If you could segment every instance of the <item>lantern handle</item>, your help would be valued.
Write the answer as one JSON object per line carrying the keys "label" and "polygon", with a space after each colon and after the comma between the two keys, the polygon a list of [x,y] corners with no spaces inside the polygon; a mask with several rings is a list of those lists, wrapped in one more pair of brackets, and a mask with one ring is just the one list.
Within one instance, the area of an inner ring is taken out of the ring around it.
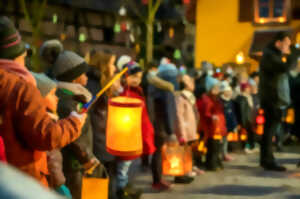
{"label": "lantern handle", "polygon": [[128,67],[124,68],[121,72],[114,76],[114,78],[107,83],[104,88],[99,91],[96,96],[95,96],[87,103],[83,105],[81,110],[80,113],[86,113],[89,109],[97,100],[102,95],[112,86],[115,81],[119,79],[127,72],[128,68],[126,68]]}

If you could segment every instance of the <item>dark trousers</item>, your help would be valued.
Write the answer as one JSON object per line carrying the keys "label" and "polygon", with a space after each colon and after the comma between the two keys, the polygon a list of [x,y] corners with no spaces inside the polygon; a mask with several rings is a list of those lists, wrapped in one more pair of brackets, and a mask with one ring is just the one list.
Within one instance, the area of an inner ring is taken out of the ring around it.
{"label": "dark trousers", "polygon": [[155,142],[156,150],[152,157],[151,167],[152,171],[153,183],[158,183],[161,181],[162,177],[162,147],[165,142],[165,138],[161,136],[157,135],[155,135]]}
{"label": "dark trousers", "polygon": [[265,106],[263,108],[265,112],[265,117],[266,121],[264,127],[264,133],[262,137],[261,145],[260,162],[261,165],[268,164],[274,164],[275,162],[274,156],[273,153],[272,140],[273,136],[278,135],[281,128],[282,122],[282,110],[278,108],[271,107]]}
{"label": "dark trousers", "polygon": [[250,145],[250,149],[253,149],[255,146],[255,133],[251,124],[250,124],[248,125],[247,125],[246,129],[247,133],[247,137],[248,137],[247,143]]}
{"label": "dark trousers", "polygon": [[206,162],[206,166],[208,170],[214,170],[218,168],[222,168],[223,166],[221,158],[222,145],[220,141],[221,140],[215,140],[210,138],[210,139],[207,140],[207,147]]}

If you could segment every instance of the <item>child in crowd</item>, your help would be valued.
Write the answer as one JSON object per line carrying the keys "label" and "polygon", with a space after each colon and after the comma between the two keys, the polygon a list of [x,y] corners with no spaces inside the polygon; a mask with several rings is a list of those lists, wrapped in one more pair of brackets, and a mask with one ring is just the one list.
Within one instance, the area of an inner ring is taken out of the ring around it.
{"label": "child in crowd", "polygon": [[[229,84],[228,82],[224,81],[221,86],[221,93],[220,97],[224,107],[224,111],[226,122],[227,131],[233,133],[237,133],[237,129],[238,125],[235,111],[233,99],[232,101],[232,89]],[[228,143],[227,136],[224,136],[223,139],[223,156],[225,161],[230,161],[234,159],[229,155],[228,154]]]}
{"label": "child in crowd", "polygon": [[204,133],[204,136],[207,143],[206,166],[208,170],[215,171],[223,169],[223,165],[221,159],[221,144],[223,136],[225,136],[227,131],[226,127],[226,123],[224,113],[224,108],[218,96],[220,91],[220,86],[218,80],[211,77],[207,79],[206,83],[206,87],[208,91],[206,95],[205,93],[197,102],[198,109],[200,110],[200,114],[201,128]]}
{"label": "child in crowd", "polygon": [[[76,141],[62,149],[63,159],[63,167],[64,173],[66,177],[66,184],[69,188],[71,192],[74,199],[81,199],[81,188],[82,174],[81,169],[83,168],[86,170],[100,163],[93,153],[93,135],[90,117],[88,117],[82,129],[82,134]],[[88,79],[86,74],[89,70],[89,66],[87,64],[84,59],[75,53],[70,51],[62,51],[58,56],[52,68],[52,73],[57,80],[72,83],[76,83],[81,85],[86,86]],[[80,109],[80,104],[87,102],[85,97],[75,95],[71,92],[65,89],[59,89],[56,94],[59,98],[58,109],[57,111],[60,118],[63,118],[71,112],[71,111]]]}
{"label": "child in crowd", "polygon": [[[63,171],[63,165],[62,167],[63,160],[62,155],[59,149],[58,149],[51,151],[47,152],[48,168],[49,173],[48,180],[49,186],[54,189],[59,193],[64,196],[68,198],[72,198],[71,194],[68,188],[64,185],[66,181]],[[39,89],[41,94],[44,98],[47,105],[48,113],[50,115],[53,120],[57,121],[58,117],[56,113],[57,109],[58,99],[55,93],[56,93],[56,83],[50,79],[45,75],[44,74],[32,73],[35,78],[37,84],[37,88]]]}
{"label": "child in crowd", "polygon": [[254,128],[253,119],[255,118],[254,113],[254,106],[253,99],[251,93],[251,87],[249,83],[244,83],[240,85],[241,90],[241,94],[236,98],[237,108],[237,115],[238,121],[241,127],[242,128],[247,131],[248,138],[245,149],[246,152],[249,153],[253,152],[253,150],[255,146],[255,134],[253,128]]}
{"label": "child in crowd", "polygon": [[[199,118],[199,114],[196,105],[196,98],[194,95],[195,84],[194,79],[187,75],[183,75],[180,86],[181,90],[180,92],[176,93],[175,100],[176,98],[177,119],[177,123],[175,131],[178,139],[181,144],[192,144],[197,140],[199,136],[197,132],[198,128]],[[188,176],[193,176],[203,174],[203,171],[194,166],[192,172]]]}
{"label": "child in crowd", "polygon": [[[149,118],[147,110],[146,103],[143,92],[142,88],[140,86],[142,78],[143,72],[141,67],[135,62],[131,61],[123,66],[128,68],[127,75],[125,79],[124,92],[120,95],[139,99],[143,101],[142,116],[142,127],[143,149],[143,155],[150,155],[155,152],[154,137],[154,130]],[[121,199],[126,196],[126,191],[129,187],[128,182],[128,172],[133,159],[137,157],[122,157],[117,164],[117,193]],[[138,192],[136,194],[132,194],[132,198],[139,198],[142,193]]]}

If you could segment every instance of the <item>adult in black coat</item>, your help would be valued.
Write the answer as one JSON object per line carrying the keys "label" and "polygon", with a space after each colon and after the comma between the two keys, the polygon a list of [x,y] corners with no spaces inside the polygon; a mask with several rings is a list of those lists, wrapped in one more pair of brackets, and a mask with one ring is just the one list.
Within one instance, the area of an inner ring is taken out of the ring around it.
{"label": "adult in black coat", "polygon": [[275,36],[273,40],[264,50],[262,59],[260,63],[260,69],[259,73],[260,77],[259,93],[262,107],[264,109],[266,121],[264,128],[264,133],[262,140],[260,158],[260,164],[265,170],[284,171],[286,170],[286,168],[277,164],[273,155],[272,138],[281,128],[282,114],[286,108],[290,105],[291,101],[290,96],[290,91],[288,77],[288,73],[294,66],[297,60],[297,51],[291,48],[291,40],[288,34],[281,32]]}

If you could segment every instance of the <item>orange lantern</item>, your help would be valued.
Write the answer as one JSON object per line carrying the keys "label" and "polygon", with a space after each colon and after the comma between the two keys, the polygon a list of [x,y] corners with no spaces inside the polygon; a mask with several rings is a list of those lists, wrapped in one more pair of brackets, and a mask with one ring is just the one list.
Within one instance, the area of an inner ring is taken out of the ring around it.
{"label": "orange lantern", "polygon": [[295,114],[294,109],[291,108],[287,110],[287,115],[285,119],[285,122],[289,124],[294,124],[295,118]]}
{"label": "orange lantern", "polygon": [[114,155],[119,156],[134,156],[142,154],[142,127],[141,123],[142,113],[142,101],[138,99],[125,97],[116,97],[109,100],[108,114],[106,134],[106,147],[108,152]]}
{"label": "orange lantern", "polygon": [[228,143],[229,142],[238,142],[238,133],[236,132],[229,132],[227,136]]}
{"label": "orange lantern", "polygon": [[263,136],[264,130],[264,126],[262,125],[258,125],[256,129],[256,134],[261,136],[262,134]]}
{"label": "orange lantern", "polygon": [[243,130],[242,128],[240,136],[240,140],[243,142],[247,141],[248,137],[247,136],[247,132],[244,128]]}
{"label": "orange lantern", "polygon": [[163,175],[178,176],[182,176],[186,174],[192,170],[192,152],[191,147],[187,146],[180,146],[177,142],[173,143],[165,144],[162,149],[162,171]]}
{"label": "orange lantern", "polygon": [[81,193],[82,199],[108,199],[109,181],[109,176],[106,170],[103,166],[99,166],[90,174],[85,174],[82,179],[82,189]]}

